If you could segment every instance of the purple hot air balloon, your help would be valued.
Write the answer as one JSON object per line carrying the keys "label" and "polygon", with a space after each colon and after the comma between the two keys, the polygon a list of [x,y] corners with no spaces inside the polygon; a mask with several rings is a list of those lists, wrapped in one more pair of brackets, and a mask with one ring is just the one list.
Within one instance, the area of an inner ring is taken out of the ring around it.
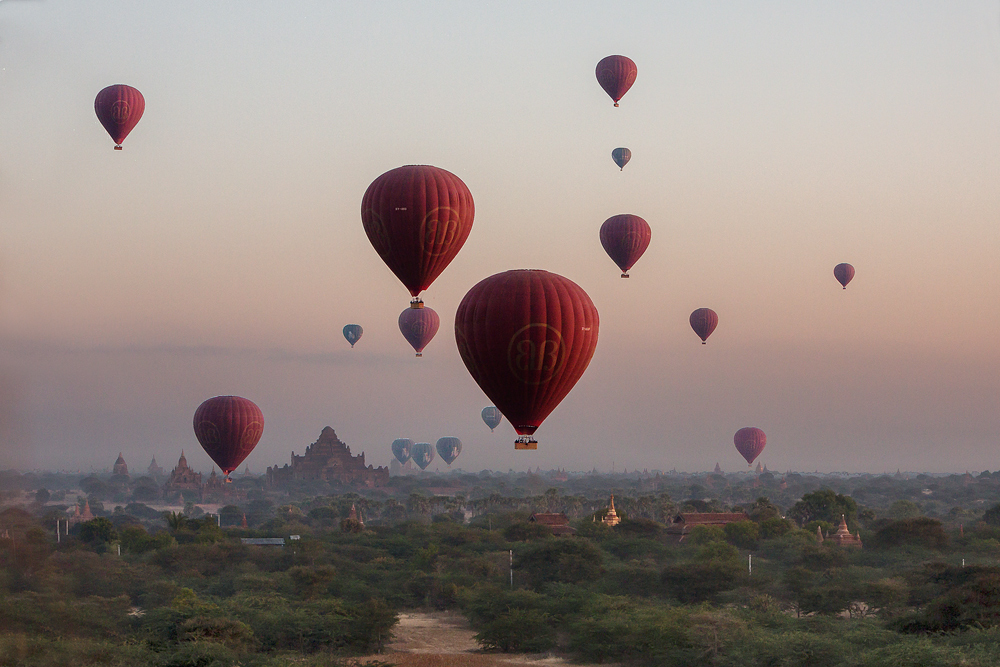
{"label": "purple hot air balloon", "polygon": [[847,285],[851,282],[855,274],[855,269],[851,264],[845,263],[841,263],[834,267],[834,273],[835,277],[845,290]]}
{"label": "purple hot air balloon", "polygon": [[405,309],[399,316],[398,322],[401,333],[414,349],[417,357],[421,357],[423,348],[433,339],[439,328],[440,318],[436,312],[419,301],[414,301],[409,308]]}
{"label": "purple hot air balloon", "polygon": [[766,445],[766,435],[760,428],[752,427],[745,427],[738,430],[734,436],[734,443],[738,452],[748,461],[748,468],[760,454]]}
{"label": "purple hot air balloon", "polygon": [[631,160],[631,153],[630,149],[622,147],[613,149],[612,154],[613,161],[619,166],[621,171],[623,171],[624,166]]}
{"label": "purple hot air balloon", "polygon": [[637,74],[637,68],[634,62],[626,56],[618,55],[604,57],[598,64],[596,70],[596,75],[599,83],[608,95],[613,99],[615,108],[619,106],[619,102],[635,81]]}
{"label": "purple hot air balloon", "polygon": [[196,410],[193,421],[195,435],[208,455],[219,465],[226,477],[242,463],[258,443],[262,435],[264,423],[263,415],[259,407],[250,400],[236,396],[217,396],[203,402]]}
{"label": "purple hot air balloon", "polygon": [[718,316],[712,309],[706,308],[699,308],[692,312],[689,319],[690,325],[695,332],[701,339],[703,344],[706,344],[707,339],[717,327],[718,323]]}

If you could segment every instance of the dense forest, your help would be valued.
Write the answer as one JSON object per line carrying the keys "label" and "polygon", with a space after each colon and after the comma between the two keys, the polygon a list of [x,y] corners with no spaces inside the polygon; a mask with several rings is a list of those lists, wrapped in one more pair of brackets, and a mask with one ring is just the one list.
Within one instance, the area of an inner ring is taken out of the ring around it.
{"label": "dense forest", "polygon": [[[713,475],[574,475],[555,481],[540,473],[457,473],[393,478],[390,487],[359,492],[313,485],[275,492],[254,479],[237,480],[246,497],[209,513],[195,499],[166,512],[144,493],[141,479],[123,486],[105,476],[5,473],[0,474],[4,508],[0,513],[0,665],[324,665],[381,652],[391,637],[399,612],[414,609],[454,609],[468,618],[484,651],[558,654],[579,662],[693,666],[983,666],[1000,664],[1000,475],[905,476]],[[667,526],[679,512],[744,511],[748,518],[721,526],[696,526],[681,540]],[[528,519],[533,512],[566,512],[576,533],[563,537]],[[838,546],[827,538],[843,518],[865,544],[861,549]],[[56,536],[55,525],[86,503],[96,517]],[[611,528],[601,523],[612,492],[621,523]],[[249,545],[240,538],[284,537],[285,547]]]}

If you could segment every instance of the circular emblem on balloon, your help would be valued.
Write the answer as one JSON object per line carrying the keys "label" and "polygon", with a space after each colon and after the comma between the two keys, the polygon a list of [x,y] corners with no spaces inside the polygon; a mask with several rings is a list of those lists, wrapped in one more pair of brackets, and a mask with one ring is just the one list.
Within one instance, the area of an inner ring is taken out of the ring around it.
{"label": "circular emblem on balloon", "polygon": [[532,323],[523,327],[512,336],[508,345],[507,353],[508,365],[513,375],[526,384],[537,385],[551,380],[552,376],[559,371],[564,361],[561,332],[552,326],[542,323]]}
{"label": "circular emblem on balloon", "polygon": [[200,443],[207,443],[213,445],[217,445],[221,440],[221,436],[218,427],[213,423],[209,421],[202,421],[195,426],[196,436]]}
{"label": "circular emblem on balloon", "polygon": [[125,123],[127,121],[129,114],[129,106],[127,102],[123,100],[119,100],[114,102],[111,108],[111,114],[112,118],[116,123],[121,124]]}
{"label": "circular emblem on balloon", "polygon": [[429,212],[424,221],[424,241],[426,254],[430,256],[437,256],[451,248],[461,228],[461,222],[458,216],[458,212],[452,208],[440,207]]}
{"label": "circular emblem on balloon", "polygon": [[542,270],[513,270],[490,276],[471,288],[461,302],[456,313],[455,332],[460,354],[471,375],[497,408],[521,436],[530,436],[570,391],[585,371],[596,349],[599,329],[599,314],[585,291],[572,281],[562,276]]}
{"label": "circular emblem on balloon", "polygon": [[382,218],[376,212],[372,211],[369,214],[369,221],[365,225],[365,230],[370,242],[377,253],[384,261],[391,251],[391,239]]}
{"label": "circular emblem on balloon", "polygon": [[748,467],[752,465],[753,461],[758,457],[763,450],[766,444],[766,434],[760,428],[752,427],[745,427],[738,430],[734,436],[734,443],[737,450],[745,459],[748,463]]}

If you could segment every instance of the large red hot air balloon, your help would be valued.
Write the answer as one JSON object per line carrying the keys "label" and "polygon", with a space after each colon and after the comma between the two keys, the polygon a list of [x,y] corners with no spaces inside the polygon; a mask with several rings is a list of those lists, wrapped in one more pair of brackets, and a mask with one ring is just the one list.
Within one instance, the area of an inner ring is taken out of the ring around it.
{"label": "large red hot air balloon", "polygon": [[521,436],[515,442],[515,449],[537,449],[537,442],[530,437],[542,422],[569,392],[585,371],[595,351],[598,339],[599,317],[597,310],[584,290],[567,278],[542,270],[512,270],[486,278],[470,289],[461,302],[456,313],[455,332],[460,355],[474,379]]}
{"label": "large red hot air balloon", "polygon": [[703,344],[706,344],[707,339],[717,327],[718,323],[718,316],[712,309],[706,308],[699,308],[692,312],[689,318],[690,325],[694,331],[701,339]]}
{"label": "large red hot air balloon", "polygon": [[761,429],[754,427],[745,427],[738,430],[734,436],[734,443],[738,452],[748,461],[748,468],[760,454],[766,445],[766,435]]}
{"label": "large red hot air balloon", "polygon": [[440,319],[437,313],[432,309],[424,306],[422,302],[412,302],[410,307],[404,310],[400,315],[398,319],[399,328],[404,337],[414,349],[417,357],[421,357],[423,348],[433,339],[439,329]]}
{"label": "large red hot air balloon", "polygon": [[114,150],[122,150],[122,143],[141,118],[145,105],[143,96],[136,88],[122,84],[117,84],[105,88],[99,92],[95,100],[95,110],[98,118],[115,143]]}
{"label": "large red hot air balloon", "polygon": [[193,423],[196,436],[206,452],[220,467],[228,478],[229,473],[237,468],[252,451],[261,438],[264,424],[263,414],[259,407],[250,400],[236,396],[217,396],[202,403],[195,412]]}
{"label": "large red hot air balloon", "polygon": [[602,245],[607,253],[622,271],[621,278],[628,278],[628,270],[634,265],[647,249],[651,238],[651,229],[647,222],[639,216],[628,214],[612,216],[604,222],[600,230],[600,237]]}
{"label": "large red hot air balloon", "polygon": [[845,263],[841,263],[834,267],[834,275],[845,291],[847,286],[851,281],[855,274],[855,269],[851,264]]}
{"label": "large red hot air balloon", "polygon": [[631,59],[620,55],[613,55],[603,58],[598,64],[596,70],[597,80],[606,93],[613,99],[615,108],[619,106],[618,102],[625,94],[633,84],[637,76],[637,67]]}
{"label": "large red hot air balloon", "polygon": [[470,191],[458,177],[444,169],[423,165],[400,167],[386,172],[372,182],[363,197],[361,214],[366,233],[375,250],[416,300],[420,292],[428,288],[457,254],[469,236],[474,220],[474,202]]}

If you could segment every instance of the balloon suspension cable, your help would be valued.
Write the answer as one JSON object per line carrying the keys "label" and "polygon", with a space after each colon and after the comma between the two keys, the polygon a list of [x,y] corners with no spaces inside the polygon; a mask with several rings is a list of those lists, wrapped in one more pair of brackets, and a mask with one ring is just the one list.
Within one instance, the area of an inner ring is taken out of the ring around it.
{"label": "balloon suspension cable", "polygon": [[424,308],[424,303],[420,297],[414,297],[410,302],[410,309],[420,309]]}
{"label": "balloon suspension cable", "polygon": [[114,146],[114,150],[122,150],[122,146],[121,144],[117,144]]}
{"label": "balloon suspension cable", "polygon": [[537,450],[537,441],[529,436],[520,436],[515,441],[514,446],[515,450]]}

